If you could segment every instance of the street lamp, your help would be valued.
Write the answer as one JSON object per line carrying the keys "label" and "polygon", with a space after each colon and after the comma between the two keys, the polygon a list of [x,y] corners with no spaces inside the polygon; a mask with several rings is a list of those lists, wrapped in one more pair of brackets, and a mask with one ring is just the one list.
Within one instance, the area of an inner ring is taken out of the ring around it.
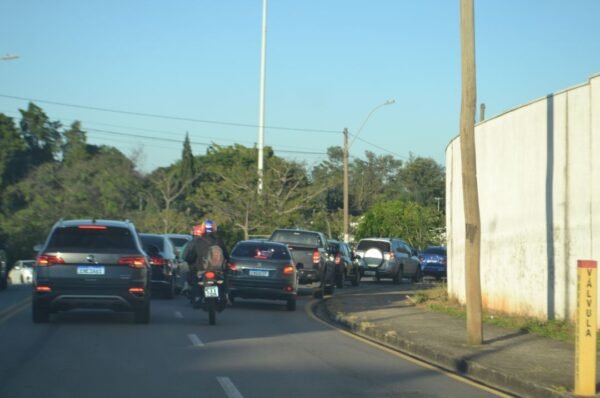
{"label": "street lamp", "polygon": [[263,162],[264,134],[265,112],[265,85],[266,63],[267,26],[267,0],[263,0],[262,5],[262,19],[261,60],[260,77],[259,100],[259,126],[258,149],[258,193],[261,194],[263,187]]}
{"label": "street lamp", "polygon": [[0,60],[5,61],[10,60],[14,60],[19,58],[19,56],[14,54],[5,54],[7,55],[0,56]]}
{"label": "street lamp", "polygon": [[343,223],[344,233],[344,242],[349,243],[349,179],[348,175],[349,159],[349,150],[352,145],[362,130],[373,113],[381,107],[395,103],[395,100],[386,100],[385,102],[373,108],[369,113],[354,136],[353,140],[348,145],[348,128],[344,129],[344,140],[343,163],[343,192],[343,207],[344,219]]}

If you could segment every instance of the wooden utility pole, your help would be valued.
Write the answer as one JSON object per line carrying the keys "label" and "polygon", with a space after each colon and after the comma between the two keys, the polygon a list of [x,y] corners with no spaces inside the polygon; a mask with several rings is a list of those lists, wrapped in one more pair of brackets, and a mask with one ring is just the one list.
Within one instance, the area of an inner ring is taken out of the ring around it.
{"label": "wooden utility pole", "polygon": [[349,161],[348,130],[346,127],[343,132],[344,136],[343,159],[343,226],[344,242],[349,243],[349,186],[348,175]]}
{"label": "wooden utility pole", "polygon": [[481,233],[476,166],[476,152],[474,130],[476,106],[476,76],[475,53],[474,16],[474,0],[460,0],[461,47],[462,51],[461,63],[462,67],[462,95],[460,129],[463,195],[465,226],[465,277],[467,321],[467,343],[473,345],[481,345],[483,340],[482,331],[482,308],[480,274],[480,247]]}

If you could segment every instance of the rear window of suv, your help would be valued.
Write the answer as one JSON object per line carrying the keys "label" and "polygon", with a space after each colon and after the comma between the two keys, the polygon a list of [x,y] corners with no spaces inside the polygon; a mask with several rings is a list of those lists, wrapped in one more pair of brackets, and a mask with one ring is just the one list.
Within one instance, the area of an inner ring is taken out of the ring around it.
{"label": "rear window of suv", "polygon": [[356,250],[363,251],[365,251],[371,248],[376,248],[383,252],[390,252],[390,243],[385,241],[369,240],[361,240],[358,245]]}
{"label": "rear window of suv", "polygon": [[321,247],[323,244],[318,234],[308,232],[298,231],[275,231],[271,237],[270,240],[279,242],[283,242],[291,244],[305,245],[310,246],[317,246]]}
{"label": "rear window of suv", "polygon": [[51,237],[48,245],[45,251],[54,252],[121,252],[126,253],[133,252],[137,252],[134,236],[128,228],[110,227],[99,227],[93,229],[85,226],[75,226],[73,227],[63,227],[55,229]]}
{"label": "rear window of suv", "polygon": [[232,252],[232,256],[236,257],[262,259],[283,260],[291,260],[288,250],[283,246],[265,243],[255,243],[241,243],[236,246]]}

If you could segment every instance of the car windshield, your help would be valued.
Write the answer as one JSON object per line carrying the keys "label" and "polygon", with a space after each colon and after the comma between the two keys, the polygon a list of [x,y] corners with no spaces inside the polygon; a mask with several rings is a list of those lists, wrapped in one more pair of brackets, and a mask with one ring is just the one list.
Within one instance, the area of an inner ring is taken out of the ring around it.
{"label": "car windshield", "polygon": [[445,248],[437,247],[430,247],[423,250],[422,254],[426,254],[441,255],[445,256],[447,253]]}
{"label": "car windshield", "polygon": [[389,252],[390,250],[390,243],[386,241],[368,240],[361,240],[358,245],[356,250],[365,251],[371,248],[376,248],[383,252]]}
{"label": "car windshield", "polygon": [[143,234],[139,236],[144,249],[146,252],[151,245],[156,246],[162,253],[164,250],[164,240],[161,236],[147,235],[143,235]]}
{"label": "car windshield", "polygon": [[182,248],[189,240],[185,238],[175,237],[170,237],[170,239],[177,248]]}
{"label": "car windshield", "polygon": [[288,250],[284,247],[280,245],[276,245],[265,243],[259,243],[250,242],[246,243],[241,243],[236,246],[232,252],[232,256],[244,258],[264,259],[281,260],[291,260],[290,255]]}
{"label": "car windshield", "polygon": [[136,252],[136,244],[133,236],[128,228],[110,227],[94,229],[88,228],[82,228],[78,226],[72,227],[61,227],[56,229],[52,235],[46,250],[49,252],[86,252],[90,251],[99,252]]}

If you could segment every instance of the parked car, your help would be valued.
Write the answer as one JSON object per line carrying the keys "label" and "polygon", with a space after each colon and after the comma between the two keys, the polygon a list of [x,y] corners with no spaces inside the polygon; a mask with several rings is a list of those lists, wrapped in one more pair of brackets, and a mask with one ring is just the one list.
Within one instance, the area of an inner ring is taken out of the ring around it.
{"label": "parked car", "polygon": [[330,252],[334,257],[336,281],[336,288],[343,288],[346,280],[351,282],[353,286],[358,286],[361,278],[359,259],[353,254],[348,244],[344,242],[335,240],[329,240],[328,243]]}
{"label": "parked car", "polygon": [[149,260],[141,245],[135,226],[129,221],[93,220],[78,220],[58,221],[52,228],[45,243],[36,247],[39,254],[36,259],[32,303],[32,315],[34,323],[49,322],[51,313],[78,308],[91,309],[106,309],[133,312],[136,323],[148,323],[150,319],[151,270]]}
{"label": "parked car", "polygon": [[363,276],[373,276],[378,281],[383,278],[391,278],[394,283],[401,283],[402,278],[409,277],[415,282],[421,280],[421,266],[415,249],[405,241],[397,238],[369,238],[360,240],[354,253],[365,261],[366,265],[363,271]]}
{"label": "parked car", "polygon": [[176,291],[180,291],[183,286],[183,280],[178,277],[179,270],[178,267],[178,259],[175,253],[175,249],[171,241],[167,236],[156,234],[140,233],[139,236],[144,250],[150,258],[150,263],[152,271],[151,280],[153,288],[153,292],[160,292],[165,297],[169,299],[174,298]]}
{"label": "parked car", "polygon": [[447,249],[443,246],[429,246],[420,252],[419,257],[421,264],[421,268],[423,276],[429,276],[434,277],[439,280],[439,279],[446,278],[447,274]]}
{"label": "parked car", "polygon": [[297,277],[297,271],[287,245],[269,241],[249,240],[238,242],[233,249],[226,270],[229,287],[229,299],[233,304],[237,297],[243,298],[281,300],[286,301],[287,310],[292,311],[296,310],[296,302],[298,282]]}
{"label": "parked car", "polygon": [[5,290],[8,284],[7,281],[8,277],[7,260],[6,252],[2,249],[0,249],[0,290]]}
{"label": "parked car", "polygon": [[17,260],[13,265],[9,272],[8,277],[9,283],[14,284],[31,284],[33,281],[33,268],[35,264],[35,260]]}
{"label": "parked car", "polygon": [[290,251],[295,265],[298,271],[299,283],[304,284],[319,283],[319,288],[314,293],[315,297],[319,298],[326,294],[333,294],[335,289],[335,266],[332,259],[329,255],[327,241],[323,233],[319,232],[296,229],[276,229],[271,235],[270,240],[286,244]]}

